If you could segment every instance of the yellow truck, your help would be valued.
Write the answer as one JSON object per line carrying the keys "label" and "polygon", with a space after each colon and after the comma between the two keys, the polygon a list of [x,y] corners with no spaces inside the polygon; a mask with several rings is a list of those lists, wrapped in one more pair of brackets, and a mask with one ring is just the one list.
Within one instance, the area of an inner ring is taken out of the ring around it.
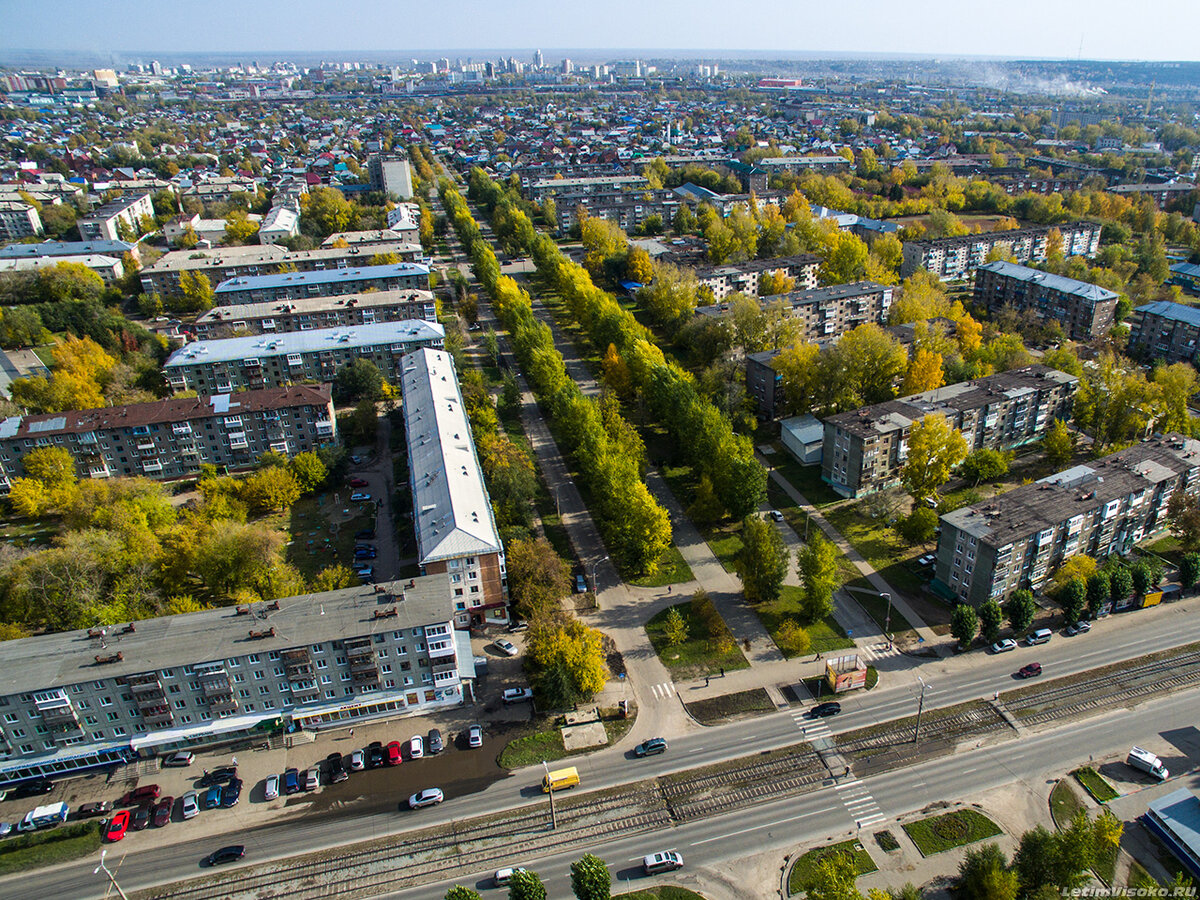
{"label": "yellow truck", "polygon": [[580,778],[576,767],[569,767],[563,769],[551,771],[542,779],[542,790],[546,793],[572,788],[580,784]]}

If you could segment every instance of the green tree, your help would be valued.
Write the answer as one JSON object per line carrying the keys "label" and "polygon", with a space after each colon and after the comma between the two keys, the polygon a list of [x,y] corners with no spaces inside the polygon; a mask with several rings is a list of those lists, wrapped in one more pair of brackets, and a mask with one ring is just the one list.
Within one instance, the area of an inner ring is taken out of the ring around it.
{"label": "green tree", "polygon": [[526,644],[527,659],[531,661],[536,671],[547,672],[556,670],[568,679],[573,692],[583,699],[589,699],[602,689],[608,677],[606,658],[602,648],[600,633],[574,618],[554,620],[532,620]]}
{"label": "green tree", "polygon": [[71,486],[76,483],[76,470],[74,460],[69,451],[64,448],[51,446],[35,448],[24,455],[23,464],[27,477],[36,479],[41,482],[48,490],[52,491]]}
{"label": "green tree", "polygon": [[1009,471],[1010,454],[990,448],[981,448],[968,454],[960,466],[960,473],[965,479],[970,480],[977,486],[983,481],[990,481],[1001,477]]}
{"label": "green tree", "polygon": [[909,515],[900,521],[899,528],[902,535],[909,544],[914,546],[927,544],[932,540],[937,529],[939,518],[936,511],[922,504],[916,506]]}
{"label": "green tree", "polygon": [[1036,603],[1031,592],[1025,589],[1019,589],[1012,594],[1004,604],[1004,612],[1013,631],[1018,634],[1024,632],[1032,623],[1037,608]]}
{"label": "green tree", "polygon": [[590,852],[571,864],[571,882],[572,890],[578,900],[609,900],[611,893],[611,875],[604,861]]}
{"label": "green tree", "polygon": [[852,855],[847,853],[833,853],[824,857],[814,866],[813,873],[804,888],[807,900],[862,900],[862,895],[856,888],[857,869]]}
{"label": "green tree", "polygon": [[952,613],[950,632],[956,638],[963,649],[969,648],[979,630],[979,618],[975,608],[964,603],[956,606]]}
{"label": "green tree", "polygon": [[998,640],[1003,621],[1004,615],[999,603],[994,599],[989,599],[979,606],[978,614],[980,629],[985,641],[992,643]]}
{"label": "green tree", "polygon": [[334,387],[335,400],[340,403],[356,402],[363,400],[379,401],[384,399],[387,395],[384,378],[378,367],[371,361],[359,358],[338,370],[335,376]]}
{"label": "green tree", "polygon": [[736,557],[745,595],[751,602],[777,600],[790,564],[790,556],[785,543],[778,530],[761,515],[750,515],[743,520],[742,536],[743,547]]}
{"label": "green tree", "polygon": [[339,190],[329,187],[317,187],[301,197],[302,222],[311,223],[321,237],[350,230],[357,217],[354,207]]}
{"label": "green tree", "polygon": [[1200,549],[1200,498],[1181,490],[1177,490],[1168,501],[1167,520],[1171,533],[1177,537],[1184,550],[1190,552]]}
{"label": "green tree", "polygon": [[482,900],[482,895],[478,892],[468,887],[460,885],[454,885],[446,893],[444,900]]}
{"label": "green tree", "polygon": [[1132,580],[1135,593],[1139,595],[1144,595],[1152,585],[1152,578],[1151,569],[1145,560],[1138,560],[1132,567],[1131,572]]}
{"label": "green tree", "polygon": [[547,891],[540,877],[534,872],[530,870],[515,871],[509,884],[509,900],[547,900]]}
{"label": "green tree", "polygon": [[826,390],[832,392],[835,399],[833,405],[839,409],[853,408],[894,398],[896,385],[904,374],[907,363],[907,354],[903,346],[890,334],[874,323],[866,323],[855,328],[843,336],[825,356],[821,377],[826,380]]}
{"label": "green tree", "polygon": [[1007,860],[1002,850],[994,842],[978,848],[969,849],[959,867],[958,895],[964,900],[1016,900],[1020,886],[1016,873],[1009,870]]}
{"label": "green tree", "polygon": [[833,591],[837,584],[837,550],[835,546],[814,530],[808,542],[797,553],[797,563],[804,592],[803,611],[805,621],[815,623],[829,615],[833,608]]}
{"label": "green tree", "polygon": [[184,270],[179,276],[180,296],[174,305],[175,309],[180,312],[191,313],[203,312],[213,308],[215,304],[215,291],[207,275],[202,272],[193,272]]}
{"label": "green tree", "polygon": [[1081,578],[1073,578],[1065,584],[1058,594],[1057,600],[1063,609],[1064,618],[1068,624],[1072,624],[1078,621],[1082,614],[1087,600],[1087,585]]}
{"label": "green tree", "polygon": [[793,657],[808,651],[811,645],[811,639],[809,633],[790,617],[784,619],[777,628],[774,637],[775,642],[787,657]]}
{"label": "green tree", "polygon": [[262,513],[289,509],[301,496],[302,490],[294,475],[288,469],[272,466],[253,473],[242,482],[239,496],[253,512]]}
{"label": "green tree", "polygon": [[238,245],[247,243],[258,233],[259,227],[257,222],[249,219],[246,212],[240,209],[235,209],[230,211],[226,218],[225,227],[225,244]]}
{"label": "green tree", "polygon": [[949,480],[951,471],[963,460],[967,453],[967,444],[961,432],[951,426],[945,417],[939,414],[929,414],[912,426],[908,442],[908,457],[901,474],[901,483],[917,502],[936,495],[938,489]]}
{"label": "green tree", "polygon": [[1058,419],[1043,438],[1042,444],[1047,460],[1056,470],[1061,468],[1067,464],[1074,453],[1075,441],[1074,436],[1063,421]]}
{"label": "green tree", "polygon": [[867,245],[859,238],[848,232],[836,231],[826,237],[823,261],[818,273],[818,277],[822,285],[842,284],[860,279],[865,274],[869,253]]}
{"label": "green tree", "polygon": [[313,493],[324,484],[328,476],[327,466],[317,453],[306,451],[298,454],[290,460],[290,470],[303,494]]}
{"label": "green tree", "polygon": [[1110,572],[1111,597],[1114,602],[1118,602],[1128,598],[1133,591],[1133,579],[1128,568],[1122,565],[1118,565]]}
{"label": "green tree", "polygon": [[311,587],[312,592],[318,593],[342,589],[351,587],[358,582],[354,572],[345,566],[339,564],[327,567],[318,572],[314,578]]}
{"label": "green tree", "polygon": [[1185,589],[1192,589],[1200,578],[1200,554],[1193,552],[1182,555],[1179,565],[1179,574],[1181,586]]}
{"label": "green tree", "polygon": [[664,633],[668,646],[677,646],[686,642],[689,635],[688,623],[676,607],[671,607],[668,612],[664,625]]}
{"label": "green tree", "polygon": [[[1105,572],[1097,572],[1088,577],[1086,585],[1087,607],[1092,616],[1096,616],[1103,607],[1109,603],[1111,595],[1110,578]],[[1196,570],[1200,573],[1200,567]]]}
{"label": "green tree", "polygon": [[570,574],[567,565],[544,536],[512,540],[506,544],[506,565],[510,595],[519,614],[529,621],[554,613],[559,609],[561,599],[571,593]]}

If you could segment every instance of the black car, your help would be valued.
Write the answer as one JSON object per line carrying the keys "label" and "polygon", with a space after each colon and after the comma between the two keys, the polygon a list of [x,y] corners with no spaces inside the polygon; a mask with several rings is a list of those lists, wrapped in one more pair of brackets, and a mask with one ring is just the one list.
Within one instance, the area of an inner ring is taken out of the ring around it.
{"label": "black car", "polygon": [[444,750],[444,743],[442,735],[439,729],[434,728],[429,731],[427,740],[426,749],[431,756],[440,753]]}
{"label": "black car", "polygon": [[222,806],[227,808],[236,805],[239,799],[243,783],[241,779],[235,778],[222,788],[220,801]]}
{"label": "black car", "polygon": [[347,780],[349,775],[343,763],[342,754],[335,752],[327,756],[326,761],[328,765],[329,775],[329,783],[338,783]]}
{"label": "black car", "polygon": [[373,548],[361,548],[354,551],[354,556],[355,560],[373,559],[377,558],[377,551]]}
{"label": "black car", "polygon": [[370,744],[367,748],[367,768],[374,768],[382,765],[384,760],[384,752],[382,742],[376,741]]}
{"label": "black car", "polygon": [[36,779],[23,782],[17,785],[13,792],[13,797],[27,797],[48,794],[54,789],[54,783],[48,779]]}
{"label": "black car", "polygon": [[237,778],[237,766],[224,766],[205,773],[199,780],[198,787],[203,788],[226,783]]}
{"label": "black car", "polygon": [[219,849],[208,856],[203,861],[204,865],[211,866],[236,861],[242,858],[245,853],[245,847],[242,845],[231,845]]}
{"label": "black car", "polygon": [[809,711],[808,717],[814,719],[835,716],[841,712],[841,706],[839,702],[832,701],[818,704]]}
{"label": "black car", "polygon": [[138,806],[132,813],[129,827],[134,830],[143,830],[149,825],[152,815],[152,808],[147,806]]}
{"label": "black car", "polygon": [[665,753],[668,748],[666,740],[660,737],[656,737],[647,740],[635,747],[634,752],[636,756],[641,757]]}

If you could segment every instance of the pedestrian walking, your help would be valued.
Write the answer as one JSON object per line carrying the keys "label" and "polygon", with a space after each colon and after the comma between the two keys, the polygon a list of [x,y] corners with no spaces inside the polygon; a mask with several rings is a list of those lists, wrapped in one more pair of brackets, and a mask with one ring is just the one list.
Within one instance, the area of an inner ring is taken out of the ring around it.
{"label": "pedestrian walking", "polygon": [[349,731],[349,735],[352,737],[354,734],[354,728],[350,728]]}
{"label": "pedestrian walking", "polygon": [[706,676],[706,687],[710,687],[710,676]]}
{"label": "pedestrian walking", "polygon": [[725,671],[723,667],[721,667],[720,671],[720,675],[722,678],[725,677]]}
{"label": "pedestrian walking", "polygon": [[672,585],[668,585],[668,594],[671,594],[672,592]]}
{"label": "pedestrian walking", "polygon": [[994,692],[993,700],[998,702],[999,696],[999,692],[998,690]]}

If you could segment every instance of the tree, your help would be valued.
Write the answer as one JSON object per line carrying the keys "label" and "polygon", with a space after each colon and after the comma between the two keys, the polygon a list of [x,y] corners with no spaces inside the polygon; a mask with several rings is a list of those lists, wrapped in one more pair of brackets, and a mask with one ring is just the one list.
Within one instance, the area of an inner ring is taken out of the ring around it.
{"label": "tree", "polygon": [[960,646],[964,649],[968,648],[974,640],[979,630],[979,618],[975,608],[968,604],[964,603],[956,606],[952,613],[950,632],[958,641]]}
{"label": "tree", "polygon": [[978,614],[980,629],[985,641],[992,643],[998,640],[1003,620],[1003,612],[998,602],[994,599],[989,599],[979,606]]}
{"label": "tree", "polygon": [[1152,571],[1148,563],[1144,560],[1138,560],[1132,567],[1131,572],[1133,587],[1136,594],[1140,595],[1144,595],[1152,585]]}
{"label": "tree", "polygon": [[960,467],[960,474],[965,478],[972,481],[976,487],[983,481],[989,481],[999,478],[1008,472],[1010,457],[1008,453],[990,448],[980,448],[967,455]]}
{"label": "tree", "polygon": [[775,642],[787,657],[793,657],[807,652],[811,645],[811,639],[807,631],[803,628],[793,619],[789,617],[784,619],[778,627],[774,635]]}
{"label": "tree", "polygon": [[572,890],[578,900],[609,900],[611,893],[611,875],[602,859],[589,853],[571,864],[571,882]]}
{"label": "tree", "polygon": [[943,369],[943,359],[941,355],[919,347],[913,355],[900,390],[901,396],[908,396],[933,390],[945,384]]}
{"label": "tree", "polygon": [[1063,609],[1064,619],[1069,623],[1076,623],[1082,615],[1087,599],[1087,589],[1086,582],[1080,578],[1073,578],[1065,584],[1058,594],[1057,599]]}
{"label": "tree", "polygon": [[848,853],[833,853],[824,857],[817,863],[807,884],[803,885],[807,900],[862,900],[862,895],[856,888],[854,883],[858,873],[852,855]]}
{"label": "tree", "polygon": [[1111,598],[1114,603],[1119,602],[1129,597],[1133,590],[1133,579],[1128,568],[1123,565],[1119,565],[1110,572]]}
{"label": "tree", "polygon": [[509,900],[547,900],[547,891],[540,877],[534,871],[523,869],[515,871],[509,883]]}
{"label": "tree", "polygon": [[564,621],[532,620],[527,643],[527,653],[535,668],[543,671],[557,669],[565,676],[576,693],[584,699],[589,699],[602,689],[608,677],[608,671],[599,633],[573,617]]}
{"label": "tree", "polygon": [[1089,613],[1094,617],[1110,602],[1111,590],[1109,576],[1103,572],[1096,572],[1087,578],[1086,586],[1087,606]]}
{"label": "tree", "polygon": [[301,196],[302,222],[306,221],[315,227],[321,237],[350,230],[357,217],[353,206],[338,189],[328,187],[318,187]]}
{"label": "tree", "polygon": [[290,470],[296,481],[302,493],[307,494],[315,491],[324,484],[328,476],[327,466],[317,453],[306,451],[298,454],[290,460]]}
{"label": "tree", "polygon": [[837,550],[835,546],[814,530],[809,542],[797,552],[797,563],[804,592],[803,610],[805,619],[810,623],[817,622],[829,615],[833,608],[833,591],[837,584]]}
{"label": "tree", "polygon": [[1056,593],[1072,580],[1079,579],[1084,581],[1096,572],[1097,564],[1094,558],[1086,554],[1077,554],[1064,562],[1052,575],[1053,589]]}
{"label": "tree", "polygon": [[688,623],[676,607],[671,607],[668,611],[664,626],[664,635],[669,646],[677,646],[686,642],[689,636],[689,630]]}
{"label": "tree", "polygon": [[640,247],[635,247],[630,250],[625,262],[625,273],[628,280],[644,285],[649,283],[653,278],[653,269],[651,259],[648,252]]}
{"label": "tree", "polygon": [[1061,468],[1067,464],[1074,453],[1075,439],[1063,420],[1057,419],[1044,438],[1042,444],[1047,460],[1056,470]]}
{"label": "tree", "polygon": [[1018,634],[1024,632],[1032,623],[1037,607],[1031,592],[1025,589],[1015,590],[1004,605],[1004,612],[1013,631]]}
{"label": "tree", "polygon": [[825,238],[824,258],[818,273],[819,282],[823,285],[842,284],[860,279],[864,275],[869,253],[867,245],[859,238],[848,232],[835,231]]}
{"label": "tree", "polygon": [[936,494],[938,489],[949,480],[952,469],[960,463],[967,454],[967,444],[961,432],[951,426],[945,417],[939,414],[929,414],[912,426],[908,443],[908,458],[901,473],[901,482],[918,503]]}
{"label": "tree", "polygon": [[50,492],[76,484],[76,470],[74,460],[69,451],[64,448],[51,446],[35,448],[24,455],[23,464],[27,477],[38,479]]}
{"label": "tree", "polygon": [[781,587],[790,565],[790,556],[785,543],[778,530],[760,515],[752,515],[744,518],[742,532],[743,548],[736,557],[745,595],[750,601],[773,601],[778,599]]}
{"label": "tree", "polygon": [[787,413],[795,415],[807,413],[815,406],[817,399],[822,393],[816,364],[821,351],[815,343],[797,342],[793,346],[782,349],[771,364],[780,379],[780,385],[783,396],[783,405]]}
{"label": "tree", "polygon": [[345,566],[339,564],[327,567],[318,572],[314,578],[311,586],[312,592],[318,593],[342,589],[351,587],[358,582],[354,572]]}
{"label": "tree", "polygon": [[386,395],[384,378],[378,367],[371,361],[359,358],[338,370],[335,377],[334,388],[335,400],[340,403],[356,402],[362,400],[378,401],[384,399]]}
{"label": "tree", "polygon": [[1019,890],[1019,883],[1015,872],[1010,871],[1003,851],[995,844],[987,844],[976,849],[969,849],[960,865],[958,893],[962,900],[1015,900]]}
{"label": "tree", "polygon": [[1173,494],[1168,503],[1167,518],[1169,529],[1179,540],[1184,550],[1190,552],[1200,549],[1200,498],[1181,489]]}
{"label": "tree", "polygon": [[929,543],[933,538],[937,528],[939,519],[937,512],[923,504],[914,507],[911,513],[900,522],[899,527],[900,533],[910,545],[915,546]]}
{"label": "tree", "polygon": [[855,328],[843,336],[827,355],[827,371],[822,373],[837,398],[835,405],[840,409],[853,408],[890,399],[895,396],[895,385],[906,370],[907,354],[903,346],[890,334],[874,323],[866,323]]}
{"label": "tree", "polygon": [[239,496],[251,510],[260,513],[283,510],[291,507],[301,495],[302,490],[294,475],[288,469],[272,466],[253,473],[242,482]]}
{"label": "tree", "polygon": [[448,891],[445,896],[444,900],[482,900],[482,895],[478,892],[468,887],[460,885],[454,885]]}
{"label": "tree", "polygon": [[1180,560],[1179,569],[1179,574],[1181,585],[1184,589],[1192,589],[1200,578],[1200,554],[1193,552],[1182,555]]}
{"label": "tree", "polygon": [[519,614],[525,619],[533,620],[558,609],[561,598],[568,596],[571,589],[568,567],[544,536],[531,539],[520,539],[509,542],[506,546],[506,565],[510,595]]}
{"label": "tree", "polygon": [[259,223],[249,219],[246,212],[240,209],[235,209],[230,211],[226,218],[225,229],[225,243],[233,245],[245,244],[258,233]]}

